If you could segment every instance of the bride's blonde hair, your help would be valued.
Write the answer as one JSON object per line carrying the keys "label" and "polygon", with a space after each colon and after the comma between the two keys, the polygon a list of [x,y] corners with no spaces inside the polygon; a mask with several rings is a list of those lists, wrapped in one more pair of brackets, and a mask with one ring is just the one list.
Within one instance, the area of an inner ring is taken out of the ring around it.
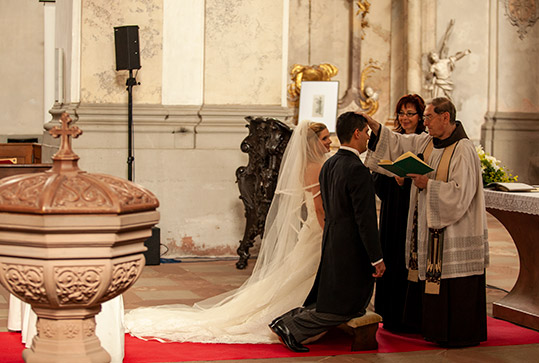
{"label": "bride's blonde hair", "polygon": [[326,150],[319,138],[321,132],[327,129],[327,127],[324,123],[308,121],[308,127],[310,131],[308,134],[308,146],[306,150],[307,160],[310,162],[320,162],[325,154]]}
{"label": "bride's blonde hair", "polygon": [[324,130],[328,128],[327,127],[325,124],[317,122],[309,122],[309,128],[313,131],[318,135]]}

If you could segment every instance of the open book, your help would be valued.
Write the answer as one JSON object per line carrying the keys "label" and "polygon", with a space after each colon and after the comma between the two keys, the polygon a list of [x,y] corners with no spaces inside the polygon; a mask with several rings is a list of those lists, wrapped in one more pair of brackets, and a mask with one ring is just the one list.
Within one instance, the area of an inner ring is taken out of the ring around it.
{"label": "open book", "polygon": [[403,154],[399,157],[393,162],[386,160],[382,160],[377,164],[381,167],[401,177],[406,177],[407,174],[419,174],[423,175],[434,170],[427,164],[414,154],[410,151]]}
{"label": "open book", "polygon": [[523,183],[513,182],[492,182],[494,183],[490,183],[484,188],[491,188],[499,191],[512,192],[535,191],[539,191],[539,188]]}

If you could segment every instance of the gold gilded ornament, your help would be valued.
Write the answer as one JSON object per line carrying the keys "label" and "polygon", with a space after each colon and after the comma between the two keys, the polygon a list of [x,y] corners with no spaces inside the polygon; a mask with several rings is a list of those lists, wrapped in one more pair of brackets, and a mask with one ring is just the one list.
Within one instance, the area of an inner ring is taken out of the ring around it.
{"label": "gold gilded ornament", "polygon": [[329,81],[333,77],[338,74],[338,67],[328,63],[322,63],[324,64],[308,66],[298,64],[294,64],[290,73],[291,77],[292,83],[288,85],[288,99],[291,105],[298,106],[301,89],[301,81]]}

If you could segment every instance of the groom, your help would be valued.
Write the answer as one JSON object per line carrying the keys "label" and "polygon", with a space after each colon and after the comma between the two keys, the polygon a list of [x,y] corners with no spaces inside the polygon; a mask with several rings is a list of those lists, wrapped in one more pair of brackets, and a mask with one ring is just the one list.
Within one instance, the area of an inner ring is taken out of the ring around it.
{"label": "groom", "polygon": [[324,163],[319,178],[325,217],[321,259],[314,285],[303,307],[294,309],[275,319],[269,326],[289,349],[295,352],[309,352],[308,348],[301,343],[349,320],[364,315],[372,296],[375,278],[383,275],[385,269],[378,235],[374,188],[370,173],[359,158],[360,154],[366,151],[369,138],[367,120],[362,116],[349,111],[339,116],[336,127],[337,136],[341,144],[339,151]]}

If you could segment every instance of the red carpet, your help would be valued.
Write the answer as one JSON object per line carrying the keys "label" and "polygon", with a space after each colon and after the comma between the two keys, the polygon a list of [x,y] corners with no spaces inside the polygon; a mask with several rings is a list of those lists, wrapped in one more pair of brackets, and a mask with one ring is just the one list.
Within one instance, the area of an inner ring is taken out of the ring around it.
{"label": "red carpet", "polygon": [[[310,346],[311,352],[299,354],[291,352],[279,344],[232,344],[170,343],[161,343],[154,341],[143,341],[126,335],[124,363],[176,362],[187,361],[210,360],[254,359],[311,356],[324,356],[348,354],[405,352],[414,351],[443,349],[436,345],[425,341],[419,335],[413,334],[396,335],[379,328],[377,338],[380,347],[377,351],[350,352],[351,338],[340,331],[333,331],[315,343]],[[517,326],[502,320],[495,319],[488,317],[488,342],[481,343],[480,347],[510,345],[533,344],[539,343],[539,332]],[[0,363],[7,363],[23,362],[21,355],[23,349],[19,333],[0,333]]]}

